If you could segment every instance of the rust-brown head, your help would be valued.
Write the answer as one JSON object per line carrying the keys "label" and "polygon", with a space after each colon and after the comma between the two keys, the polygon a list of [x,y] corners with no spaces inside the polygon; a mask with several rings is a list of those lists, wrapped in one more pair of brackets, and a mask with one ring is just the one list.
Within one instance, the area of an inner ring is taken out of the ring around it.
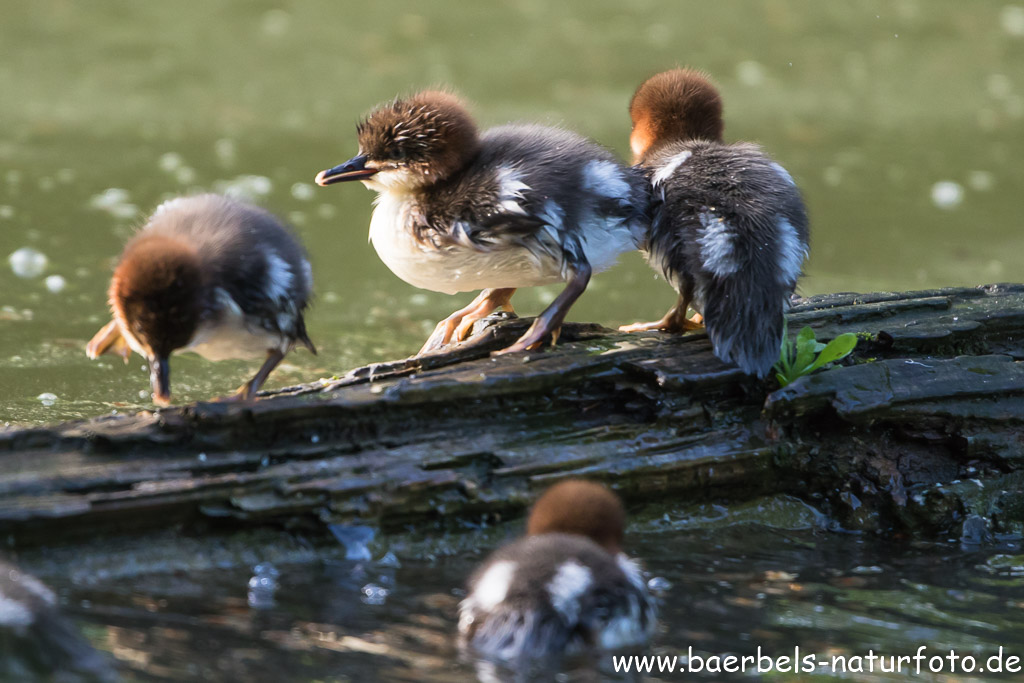
{"label": "rust-brown head", "polygon": [[527,534],[532,535],[555,532],[581,535],[589,538],[613,554],[621,551],[625,522],[625,511],[619,498],[605,486],[584,480],[567,480],[548,489],[533,506],[527,525]]}
{"label": "rust-brown head", "polygon": [[369,187],[378,191],[414,191],[448,177],[465,166],[476,154],[479,144],[476,127],[463,102],[453,94],[440,91],[424,91],[375,108],[358,126],[359,149],[357,156],[342,164],[320,172],[315,180],[321,186],[360,179]]}
{"label": "rust-brown head", "polygon": [[203,303],[202,274],[198,255],[194,248],[178,239],[143,233],[128,243],[114,272],[109,291],[110,306],[123,335],[133,349],[146,357],[149,363],[154,402],[167,405],[170,397],[169,370],[168,359],[173,351],[188,344],[200,323]]}
{"label": "rust-brown head", "polygon": [[629,109],[633,126],[630,141],[635,163],[641,163],[659,147],[667,143],[693,139],[721,141],[724,126],[722,116],[722,102],[719,93],[706,75],[697,70],[678,68],[657,74],[646,80],[634,93]]}

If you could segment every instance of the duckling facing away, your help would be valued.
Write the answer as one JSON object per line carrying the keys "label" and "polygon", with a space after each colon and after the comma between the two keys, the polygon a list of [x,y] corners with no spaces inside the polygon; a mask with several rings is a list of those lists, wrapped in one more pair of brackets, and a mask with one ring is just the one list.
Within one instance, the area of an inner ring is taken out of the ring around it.
{"label": "duckling facing away", "polygon": [[491,660],[509,663],[553,658],[585,650],[619,650],[642,646],[648,641],[655,627],[656,610],[637,564],[621,552],[625,514],[620,500],[605,487],[588,481],[570,480],[551,487],[536,503],[529,517],[526,536],[494,552],[470,578],[468,595],[459,606],[460,645]]}
{"label": "duckling facing away", "polygon": [[[638,88],[629,106],[632,123],[631,146],[636,164],[647,172],[654,191],[654,214],[645,254],[651,266],[663,274],[679,293],[678,303],[659,321],[621,327],[625,331],[659,330],[681,332],[705,326],[717,357],[737,365],[746,373],[764,378],[778,358],[783,334],[784,316],[808,251],[808,221],[804,204],[790,174],[751,143],[724,144],[720,94],[702,73],[687,69],[674,69],[651,77]],[[685,318],[690,305],[698,312],[692,319]]]}
{"label": "duckling facing away", "polygon": [[237,391],[236,399],[251,398],[286,354],[298,343],[317,353],[307,334],[303,314],[311,298],[312,270],[300,243],[275,217],[262,209],[222,196],[210,194],[169,200],[158,207],[145,226],[127,243],[112,278],[108,296],[114,319],[99,331],[87,345],[87,355],[93,359],[109,351],[127,359],[133,349],[149,361],[154,403],[166,405],[170,400],[169,357],[173,351],[193,351],[210,360],[265,357],[265,361],[254,377]]}
{"label": "duckling facing away", "polygon": [[468,336],[474,322],[503,307],[511,310],[510,298],[517,288],[565,282],[569,285],[505,353],[539,347],[547,337],[554,342],[570,306],[584,291],[592,274],[610,267],[621,253],[637,248],[645,233],[648,192],[643,176],[621,165],[610,152],[575,134],[561,129],[534,125],[507,125],[488,130],[481,135],[462,101],[448,92],[426,91],[379,106],[358,126],[359,153],[349,161],[319,173],[315,181],[322,186],[356,179],[379,193],[370,226],[369,237],[382,261],[400,278],[417,287],[447,293],[483,290],[472,303],[443,320],[419,353],[432,351]]}

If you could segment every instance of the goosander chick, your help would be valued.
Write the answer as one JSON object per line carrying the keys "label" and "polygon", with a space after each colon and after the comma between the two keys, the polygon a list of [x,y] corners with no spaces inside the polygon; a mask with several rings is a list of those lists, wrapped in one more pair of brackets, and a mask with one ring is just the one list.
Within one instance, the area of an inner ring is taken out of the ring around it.
{"label": "goosander chick", "polygon": [[154,403],[166,405],[170,400],[169,357],[174,351],[193,351],[210,360],[266,357],[257,374],[239,389],[235,398],[248,399],[257,392],[271,372],[297,343],[316,353],[315,347],[308,337],[303,315],[312,294],[312,272],[304,250],[297,240],[270,212],[223,196],[210,194],[172,199],[159,206],[144,227],[126,244],[108,290],[113,319],[90,340],[86,352],[92,360],[104,353],[117,353],[127,359],[132,349],[148,359]]}
{"label": "goosander chick", "polygon": [[611,267],[621,253],[637,248],[646,231],[647,187],[642,176],[621,165],[610,152],[567,130],[537,125],[510,125],[489,129],[481,135],[461,99],[446,92],[426,91],[376,107],[358,127],[359,153],[349,161],[319,173],[315,181],[322,186],[357,179],[378,193],[368,235],[382,261],[400,278],[418,288],[447,293],[483,290],[472,303],[443,320],[419,353],[431,351],[469,336],[473,323],[500,308],[511,310],[510,298],[517,288],[567,282],[567,287],[506,352],[537,348],[549,336],[553,344],[571,304],[584,292],[592,273]]}
{"label": "goosander chick", "polygon": [[[808,252],[808,220],[802,198],[790,174],[753,143],[723,143],[722,103],[718,92],[703,74],[689,69],[675,69],[652,76],[639,87],[629,104],[632,123],[631,146],[636,164],[647,172],[654,191],[654,215],[645,252],[648,262],[676,288],[680,299],[660,321],[623,326],[624,331],[658,330],[681,332],[705,326],[717,357],[739,366],[745,373],[765,377],[779,357],[786,310]],[[698,314],[687,320],[687,308],[692,306]]]}
{"label": "goosander chick", "polygon": [[526,536],[494,552],[470,578],[468,595],[460,604],[458,625],[461,645],[489,659],[504,662],[555,658],[585,650],[619,650],[641,646],[648,641],[655,627],[656,610],[637,564],[622,552],[625,515],[620,499],[604,486],[588,481],[570,480],[553,486],[537,501],[529,517]]}

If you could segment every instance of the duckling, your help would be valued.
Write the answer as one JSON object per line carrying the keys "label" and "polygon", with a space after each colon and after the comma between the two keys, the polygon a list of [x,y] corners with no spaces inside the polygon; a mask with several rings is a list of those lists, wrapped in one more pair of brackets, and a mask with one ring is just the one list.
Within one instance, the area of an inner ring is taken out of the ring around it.
{"label": "duckling", "polygon": [[[638,88],[629,106],[633,127],[630,140],[635,163],[648,174],[654,193],[654,215],[645,252],[648,263],[676,288],[680,299],[660,321],[622,326],[623,331],[657,330],[683,332],[705,326],[716,355],[725,362],[737,364],[745,373],[765,377],[779,357],[785,313],[808,252],[809,226],[804,203],[791,175],[753,143],[723,143],[722,101],[716,89],[703,73],[689,69],[675,69],[652,76]],[[685,317],[690,306],[698,312],[692,319]]]}
{"label": "duckling", "polygon": [[297,343],[317,353],[307,334],[303,315],[312,293],[312,271],[305,252],[297,240],[270,212],[223,196],[208,194],[169,200],[158,207],[143,228],[126,244],[108,290],[113,319],[90,340],[86,352],[92,360],[109,351],[127,359],[133,349],[148,360],[154,402],[163,406],[170,402],[169,357],[174,351],[192,351],[210,360],[265,357],[264,363],[254,377],[240,388],[234,398],[246,401],[258,391],[271,372]]}
{"label": "duckling", "polygon": [[446,293],[483,290],[470,304],[442,321],[419,354],[430,352],[469,336],[473,323],[500,308],[511,310],[510,299],[517,288],[567,282],[567,286],[518,340],[499,354],[537,348],[548,338],[554,342],[570,307],[586,288],[592,274],[612,266],[620,254],[637,248],[645,233],[648,192],[643,177],[622,166],[609,151],[567,130],[537,125],[505,125],[480,133],[461,99],[447,92],[425,91],[378,106],[358,127],[359,153],[348,162],[320,172],[315,179],[320,186],[357,180],[378,193],[369,231],[370,240],[382,260],[399,278],[416,287]]}
{"label": "duckling", "polygon": [[637,564],[622,552],[625,518],[623,505],[616,495],[600,484],[579,480],[567,480],[548,489],[535,504],[528,520],[526,536],[494,552],[470,578],[467,597],[459,604],[460,645],[491,660],[506,662],[555,658],[587,649],[619,650],[643,646],[651,636],[655,627],[656,609]]}

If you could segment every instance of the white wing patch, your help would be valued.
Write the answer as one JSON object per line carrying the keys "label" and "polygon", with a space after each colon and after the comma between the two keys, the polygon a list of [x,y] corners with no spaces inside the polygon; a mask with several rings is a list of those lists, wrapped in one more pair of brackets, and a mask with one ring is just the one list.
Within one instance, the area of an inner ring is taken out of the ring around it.
{"label": "white wing patch", "polygon": [[688,160],[692,156],[692,152],[687,150],[680,153],[674,156],[654,174],[652,181],[653,185],[657,186],[665,182],[678,168],[682,164]]}
{"label": "white wing patch", "polygon": [[269,299],[275,301],[288,298],[294,276],[287,262],[279,255],[271,250],[266,253],[267,267],[265,286],[265,293]]}
{"label": "white wing patch", "polygon": [[499,204],[505,212],[526,215],[526,212],[519,203],[524,197],[524,193],[530,190],[529,186],[521,181],[521,174],[515,169],[508,166],[500,166],[497,170],[496,175],[498,183]]}
{"label": "white wing patch", "polygon": [[629,200],[630,187],[616,163],[608,161],[593,160],[585,166],[583,176],[583,186],[586,191],[605,197]]}
{"label": "white wing patch", "polygon": [[790,286],[795,284],[802,270],[802,265],[808,253],[807,246],[800,238],[796,230],[788,220],[780,216],[777,223],[779,234],[778,268],[777,277],[779,284]]}
{"label": "white wing patch", "polygon": [[699,214],[699,219],[704,229],[697,241],[700,245],[703,264],[706,269],[718,277],[724,277],[737,272],[739,266],[735,259],[733,240],[735,236],[730,225],[722,218],[709,211],[704,211]]}
{"label": "white wing patch", "polygon": [[466,601],[479,610],[486,611],[492,610],[505,599],[510,588],[517,565],[514,561],[502,561],[494,564],[486,570],[474,587],[473,591]]}
{"label": "white wing patch", "polygon": [[579,618],[580,604],[579,598],[590,589],[593,583],[593,579],[591,570],[575,561],[571,560],[562,564],[546,587],[551,599],[552,606],[572,624]]}

